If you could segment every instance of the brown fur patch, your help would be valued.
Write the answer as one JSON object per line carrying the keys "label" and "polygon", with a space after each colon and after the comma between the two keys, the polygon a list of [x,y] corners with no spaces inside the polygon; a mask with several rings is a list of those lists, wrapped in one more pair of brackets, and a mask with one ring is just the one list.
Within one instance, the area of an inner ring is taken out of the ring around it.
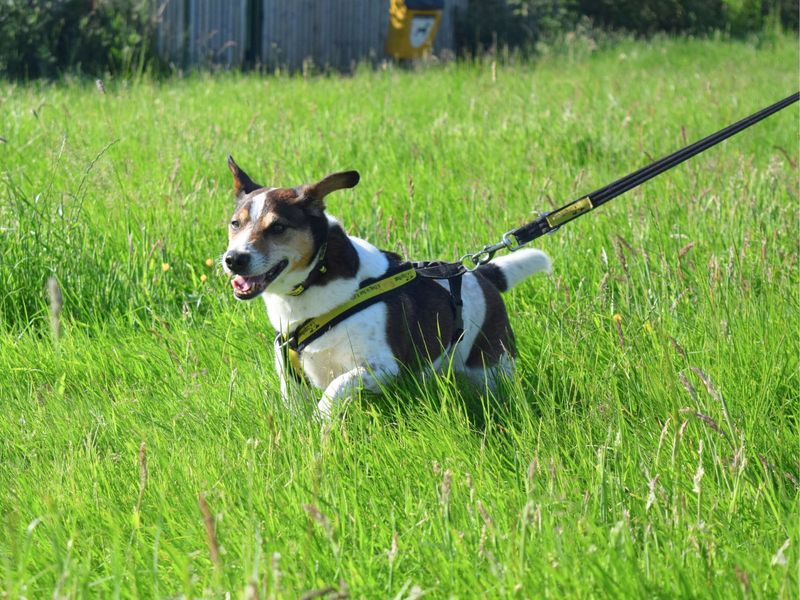
{"label": "brown fur patch", "polygon": [[251,202],[246,202],[237,208],[232,218],[240,221],[242,227],[248,224],[250,219],[250,212]]}
{"label": "brown fur patch", "polygon": [[507,353],[514,357],[516,353],[514,335],[509,323],[505,307],[497,287],[476,271],[476,276],[484,296],[486,307],[486,312],[483,323],[470,351],[466,364],[469,368],[481,368],[496,364],[503,354]]}
{"label": "brown fur patch", "polygon": [[[313,237],[310,232],[306,230],[297,232],[293,234],[286,245],[290,247],[302,257],[292,268],[291,271],[296,271],[308,267],[317,254],[317,250],[315,247]],[[289,235],[288,231],[285,235]]]}
{"label": "brown fur patch", "polygon": [[295,188],[277,188],[268,192],[267,197],[267,202],[275,205],[284,204],[290,205],[300,198],[300,196]]}

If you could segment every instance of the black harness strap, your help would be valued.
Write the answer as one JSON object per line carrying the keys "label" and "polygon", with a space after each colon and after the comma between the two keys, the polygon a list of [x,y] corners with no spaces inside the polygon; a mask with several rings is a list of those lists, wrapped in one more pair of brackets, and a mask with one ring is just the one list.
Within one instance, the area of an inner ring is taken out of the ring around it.
{"label": "black harness strap", "polygon": [[450,263],[442,261],[423,261],[412,263],[417,272],[418,276],[429,279],[447,280],[450,290],[450,302],[454,320],[454,329],[451,341],[451,346],[460,340],[464,332],[463,315],[463,301],[461,292],[463,276],[468,270],[460,263]]}

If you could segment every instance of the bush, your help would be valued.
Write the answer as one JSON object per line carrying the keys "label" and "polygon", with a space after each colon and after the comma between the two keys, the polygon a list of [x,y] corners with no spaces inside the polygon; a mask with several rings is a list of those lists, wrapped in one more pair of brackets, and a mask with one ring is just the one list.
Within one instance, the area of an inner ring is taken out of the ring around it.
{"label": "bush", "polygon": [[541,42],[548,42],[577,28],[588,19],[598,28],[645,36],[661,32],[675,34],[706,34],[713,31],[722,31],[737,37],[761,31],[773,24],[780,23],[787,28],[796,29],[798,25],[798,4],[793,0],[469,0],[466,9],[456,13],[456,40],[459,48],[473,54],[496,46],[514,48],[531,49]]}
{"label": "bush", "polygon": [[153,30],[147,0],[0,0],[3,6],[0,12],[0,69],[6,76],[17,79],[56,77],[69,71],[95,76],[128,73],[143,67],[155,57],[153,45]]}
{"label": "bush", "polygon": [[533,48],[537,42],[548,39],[561,32],[573,30],[579,16],[573,3],[565,0],[469,0],[466,10],[457,12],[455,16],[455,30],[456,44],[461,51],[465,50],[473,55],[497,46],[529,50]]}

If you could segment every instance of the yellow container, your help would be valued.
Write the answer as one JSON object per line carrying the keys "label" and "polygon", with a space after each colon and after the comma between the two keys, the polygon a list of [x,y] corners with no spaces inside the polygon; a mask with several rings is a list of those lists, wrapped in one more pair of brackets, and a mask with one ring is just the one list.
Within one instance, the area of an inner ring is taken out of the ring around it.
{"label": "yellow container", "polygon": [[433,44],[439,27],[444,7],[444,0],[390,0],[390,10],[389,28],[385,48],[387,54],[395,58],[408,59],[419,58],[429,51]]}

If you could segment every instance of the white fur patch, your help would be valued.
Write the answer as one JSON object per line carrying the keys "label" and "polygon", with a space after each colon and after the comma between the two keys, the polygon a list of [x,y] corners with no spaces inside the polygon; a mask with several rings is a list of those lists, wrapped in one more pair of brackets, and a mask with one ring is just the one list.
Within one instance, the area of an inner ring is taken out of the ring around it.
{"label": "white fur patch", "polygon": [[549,274],[553,271],[550,259],[544,252],[538,249],[526,248],[517,251],[510,254],[501,256],[493,260],[491,264],[493,264],[500,268],[506,279],[509,289],[513,287],[523,280],[538,272],[545,272]]}
{"label": "white fur patch", "polygon": [[251,222],[256,222],[261,218],[264,208],[268,192],[264,192],[254,196],[252,199],[249,213]]}

